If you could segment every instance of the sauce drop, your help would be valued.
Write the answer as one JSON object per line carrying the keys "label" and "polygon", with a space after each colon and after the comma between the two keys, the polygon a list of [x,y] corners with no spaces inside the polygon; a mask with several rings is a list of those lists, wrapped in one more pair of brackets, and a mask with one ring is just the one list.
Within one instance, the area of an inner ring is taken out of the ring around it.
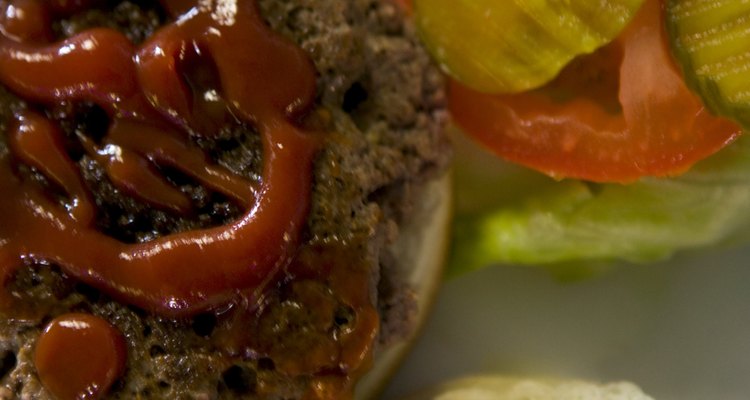
{"label": "sauce drop", "polygon": [[35,365],[41,382],[58,400],[99,399],[110,387],[124,372],[126,360],[126,348],[124,339],[117,329],[101,318],[86,314],[66,314],[50,322],[38,340],[34,356]]}

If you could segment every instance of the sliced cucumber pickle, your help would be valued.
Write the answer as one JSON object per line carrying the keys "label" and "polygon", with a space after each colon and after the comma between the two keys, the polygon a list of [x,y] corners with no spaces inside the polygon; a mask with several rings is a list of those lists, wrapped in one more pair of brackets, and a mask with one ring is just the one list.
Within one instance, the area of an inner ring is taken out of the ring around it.
{"label": "sliced cucumber pickle", "polygon": [[613,40],[634,16],[644,0],[414,0],[416,20],[422,37],[428,48],[448,74],[473,89],[488,93],[513,93],[527,90],[541,86],[554,78],[565,65],[578,55],[590,53]]}
{"label": "sliced cucumber pickle", "polygon": [[737,0],[668,0],[666,9],[668,28],[673,52],[680,63],[689,86],[701,96],[705,104],[713,113],[733,119],[746,129],[750,129],[750,2]]}

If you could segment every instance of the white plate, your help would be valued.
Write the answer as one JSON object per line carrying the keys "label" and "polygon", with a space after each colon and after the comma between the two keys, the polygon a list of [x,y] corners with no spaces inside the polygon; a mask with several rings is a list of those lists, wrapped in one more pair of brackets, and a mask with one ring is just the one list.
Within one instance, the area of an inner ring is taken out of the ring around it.
{"label": "white plate", "polygon": [[729,400],[750,399],[750,247],[680,255],[669,262],[647,265],[627,265],[603,275],[575,283],[558,282],[543,270],[526,267],[493,267],[452,280],[445,284],[423,335],[382,398],[395,399],[419,389],[468,374],[491,373],[555,376],[607,381],[628,380],[635,382],[658,400]]}

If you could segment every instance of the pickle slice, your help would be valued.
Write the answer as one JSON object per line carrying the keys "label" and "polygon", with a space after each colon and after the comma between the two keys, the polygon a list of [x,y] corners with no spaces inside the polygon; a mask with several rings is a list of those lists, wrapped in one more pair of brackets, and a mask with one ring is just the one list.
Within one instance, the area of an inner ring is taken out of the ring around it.
{"label": "pickle slice", "polygon": [[681,66],[687,82],[691,88],[701,96],[707,108],[716,114],[735,120],[746,129],[750,128],[750,2],[735,0],[669,0],[666,7],[667,23],[673,52]]}
{"label": "pickle slice", "polygon": [[423,41],[448,74],[473,89],[489,93],[514,93],[538,87],[553,79],[565,65],[578,55],[590,53],[613,40],[633,17],[644,0],[415,0],[415,16]]}

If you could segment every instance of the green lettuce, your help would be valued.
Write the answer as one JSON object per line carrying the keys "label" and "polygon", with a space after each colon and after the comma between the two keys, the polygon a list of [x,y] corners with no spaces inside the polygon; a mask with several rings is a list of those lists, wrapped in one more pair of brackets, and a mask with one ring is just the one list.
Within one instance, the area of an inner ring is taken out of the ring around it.
{"label": "green lettuce", "polygon": [[716,155],[700,163],[680,177],[662,179],[648,178],[629,185],[609,184],[595,184],[572,180],[557,181],[537,173],[503,163],[456,134],[457,149],[455,169],[456,213],[452,257],[448,273],[457,274],[500,263],[558,266],[564,270],[582,270],[603,261],[622,260],[632,262],[648,262],[667,258],[676,252],[736,241],[750,236],[750,138],[743,137]]}

